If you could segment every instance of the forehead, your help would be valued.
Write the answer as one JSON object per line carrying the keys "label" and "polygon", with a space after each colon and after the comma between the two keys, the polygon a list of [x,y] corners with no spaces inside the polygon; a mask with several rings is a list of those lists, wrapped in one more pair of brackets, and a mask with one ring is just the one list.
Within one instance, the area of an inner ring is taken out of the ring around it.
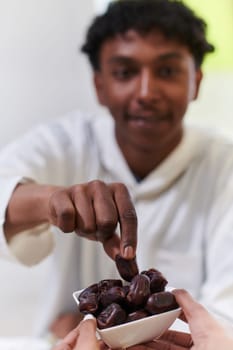
{"label": "forehead", "polygon": [[100,65],[106,63],[110,61],[116,57],[124,57],[129,58],[133,60],[144,61],[153,61],[162,57],[176,56],[182,59],[188,59],[194,60],[188,48],[174,39],[169,39],[164,36],[161,32],[155,31],[151,31],[145,34],[141,34],[133,30],[130,30],[125,33],[118,35],[105,41],[102,45],[100,51]]}

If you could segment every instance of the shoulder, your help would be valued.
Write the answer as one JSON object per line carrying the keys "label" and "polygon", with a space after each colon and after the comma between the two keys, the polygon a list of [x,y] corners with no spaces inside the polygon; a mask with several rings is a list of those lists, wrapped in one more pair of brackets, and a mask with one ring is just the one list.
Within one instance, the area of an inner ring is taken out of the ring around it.
{"label": "shoulder", "polygon": [[204,169],[209,173],[215,174],[220,176],[221,173],[226,175],[232,173],[233,175],[233,138],[226,134],[222,132],[212,128],[202,127],[194,125],[188,125],[187,128],[188,132],[196,139],[196,145],[199,151],[197,152],[196,163]]}
{"label": "shoulder", "polygon": [[228,134],[218,130],[214,128],[200,126],[198,125],[188,124],[186,126],[186,130],[191,136],[196,138],[199,144],[202,151],[202,155],[205,157],[209,157],[212,155],[228,155],[233,158],[233,137]]}
{"label": "shoulder", "polygon": [[93,145],[97,139],[103,139],[103,133],[105,129],[104,124],[108,122],[102,116],[93,115],[77,110],[64,114],[64,115],[53,119],[48,122],[39,123],[29,130],[11,142],[4,146],[0,153],[0,158],[7,158],[11,155],[20,153],[25,154],[31,154],[35,149],[40,152],[45,153],[52,150],[56,151],[63,150],[82,149],[89,145]]}
{"label": "shoulder", "polygon": [[88,133],[92,131],[94,132],[102,130],[108,127],[109,123],[109,116],[102,114],[91,114],[86,112],[78,111],[80,110],[75,110],[64,115],[48,123],[44,126],[52,132],[62,131],[68,133],[76,133],[77,131],[80,136],[80,131],[85,132],[83,133]]}

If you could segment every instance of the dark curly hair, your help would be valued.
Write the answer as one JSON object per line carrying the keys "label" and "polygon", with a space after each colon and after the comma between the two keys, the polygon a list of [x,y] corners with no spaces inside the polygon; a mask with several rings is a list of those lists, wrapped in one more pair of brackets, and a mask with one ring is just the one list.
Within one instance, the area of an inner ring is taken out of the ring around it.
{"label": "dark curly hair", "polygon": [[132,29],[144,35],[154,29],[161,31],[167,38],[176,40],[188,47],[194,58],[197,67],[201,67],[205,54],[214,51],[214,46],[207,41],[206,36],[206,24],[204,20],[196,16],[194,12],[184,5],[182,1],[176,0],[121,0],[119,1],[112,1],[104,14],[98,16],[94,19],[87,32],[86,41],[81,48],[81,51],[87,55],[93,69],[100,70],[99,53],[102,45],[106,40],[114,37],[118,34],[122,34]]}

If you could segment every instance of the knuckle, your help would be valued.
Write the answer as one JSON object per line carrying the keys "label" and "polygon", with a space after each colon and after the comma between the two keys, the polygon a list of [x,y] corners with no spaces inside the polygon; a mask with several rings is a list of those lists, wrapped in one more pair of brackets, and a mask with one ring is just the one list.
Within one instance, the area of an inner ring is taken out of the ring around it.
{"label": "knuckle", "polygon": [[117,191],[121,192],[126,193],[128,194],[128,190],[125,184],[118,182],[113,182],[115,183],[111,183],[110,186],[116,191]]}
{"label": "knuckle", "polygon": [[57,215],[57,224],[60,229],[64,232],[71,232],[75,229],[74,228],[75,219],[73,210],[69,208],[65,209],[64,209],[58,214]]}
{"label": "knuckle", "polygon": [[97,188],[105,186],[105,183],[103,181],[99,180],[93,180],[89,182],[88,181],[88,185],[94,188]]}
{"label": "knuckle", "polygon": [[89,235],[94,234],[96,231],[96,227],[87,224],[83,226],[82,229],[81,229],[84,234]]}
{"label": "knuckle", "polygon": [[84,220],[80,217],[78,217],[77,221],[77,225],[76,230],[81,231],[83,235],[87,235],[87,236],[95,233],[96,231],[96,226],[95,222],[94,222],[90,220]]}
{"label": "knuckle", "polygon": [[127,237],[122,237],[122,243],[124,248],[128,247],[129,246],[136,247],[137,241],[137,237],[135,237],[137,236],[133,237],[125,236]]}
{"label": "knuckle", "polygon": [[57,225],[59,226],[58,227],[61,231],[65,233],[69,233],[74,231],[74,225],[70,224],[61,223]]}
{"label": "knuckle", "polygon": [[73,200],[76,196],[80,195],[80,193],[84,193],[85,191],[85,185],[83,184],[78,184],[80,185],[76,185],[72,186],[70,190],[71,190],[71,195]]}
{"label": "knuckle", "polygon": [[95,233],[94,233],[90,231],[87,232],[86,230],[76,229],[75,230],[76,234],[81,237],[83,237],[89,239],[93,239],[91,238],[95,237]]}
{"label": "knuckle", "polygon": [[136,212],[134,208],[128,208],[130,209],[125,210],[122,215],[122,220],[125,221],[129,222],[133,224],[137,224],[137,217]]}
{"label": "knuckle", "polygon": [[69,222],[74,220],[74,210],[71,208],[63,208],[60,213],[59,216],[60,220],[64,222]]}
{"label": "knuckle", "polygon": [[105,183],[103,181],[98,179],[95,179],[88,182],[88,183],[92,185],[97,185]]}
{"label": "knuckle", "polygon": [[114,231],[116,227],[116,223],[111,220],[103,220],[99,221],[97,225],[98,231],[105,233],[112,232]]}

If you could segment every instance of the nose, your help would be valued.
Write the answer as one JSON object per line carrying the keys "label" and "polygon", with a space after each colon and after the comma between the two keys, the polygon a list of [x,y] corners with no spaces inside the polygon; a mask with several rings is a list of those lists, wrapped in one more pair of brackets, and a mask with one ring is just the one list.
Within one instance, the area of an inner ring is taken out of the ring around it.
{"label": "nose", "polygon": [[158,88],[154,75],[152,74],[154,73],[149,70],[144,69],[141,73],[139,80],[137,95],[137,98],[139,102],[143,103],[147,103],[152,102],[158,99]]}

